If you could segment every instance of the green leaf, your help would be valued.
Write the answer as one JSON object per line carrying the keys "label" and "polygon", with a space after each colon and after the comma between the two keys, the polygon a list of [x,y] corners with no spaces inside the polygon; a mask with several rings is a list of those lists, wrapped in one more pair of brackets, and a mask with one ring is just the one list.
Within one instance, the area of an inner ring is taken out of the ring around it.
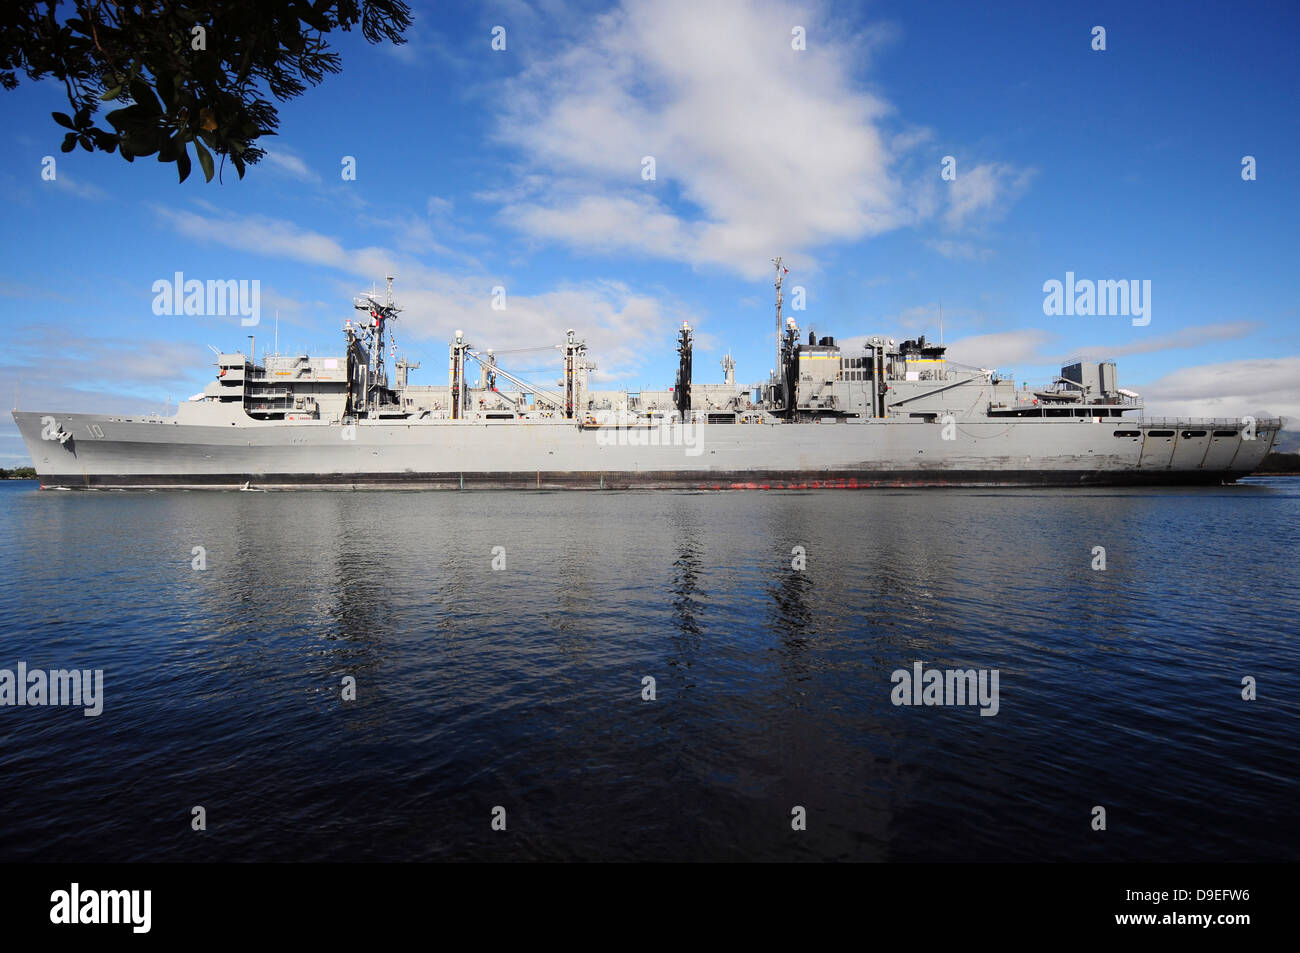
{"label": "green leaf", "polygon": [[61,151],[66,153],[71,151],[75,148],[77,141],[77,134],[74,132],[70,132],[65,137],[61,146]]}
{"label": "green leaf", "polygon": [[116,99],[122,92],[122,85],[118,85],[106,90],[100,96],[100,101],[106,101]]}
{"label": "green leaf", "polygon": [[177,143],[178,147],[176,155],[176,160],[179,178],[179,182],[183,183],[189,177],[191,170],[191,161],[186,150],[184,141]]}
{"label": "green leaf", "polygon": [[144,79],[134,79],[129,84],[129,89],[132,99],[150,114],[156,115],[162,113],[162,107],[149,84]]}
{"label": "green leaf", "polygon": [[107,113],[105,117],[114,128],[121,131],[128,125],[147,125],[149,120],[148,114],[138,104],[134,104]]}
{"label": "green leaf", "polygon": [[152,155],[159,150],[158,136],[143,135],[136,132],[123,133],[122,140],[122,147],[124,153],[129,152],[134,157],[144,157]]}
{"label": "green leaf", "polygon": [[201,166],[205,176],[205,181],[210,182],[214,174],[214,165],[212,156],[208,149],[199,141],[196,139],[193,143]]}
{"label": "green leaf", "polygon": [[68,129],[74,129],[75,127],[71,118],[67,114],[60,112],[53,112],[52,115],[56,123]]}

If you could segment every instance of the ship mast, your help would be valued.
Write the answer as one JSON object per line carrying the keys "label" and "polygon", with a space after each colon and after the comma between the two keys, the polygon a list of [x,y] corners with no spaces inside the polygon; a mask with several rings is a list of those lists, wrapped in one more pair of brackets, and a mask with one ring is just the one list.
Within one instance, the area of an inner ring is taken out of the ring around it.
{"label": "ship mast", "polygon": [[775,266],[775,314],[776,318],[775,345],[776,362],[774,367],[781,368],[781,341],[783,328],[782,319],[783,295],[782,291],[783,273],[782,256],[771,259]]}
{"label": "ship mast", "polygon": [[364,294],[354,300],[354,309],[367,312],[371,320],[360,329],[368,354],[367,380],[364,397],[366,410],[377,411],[388,384],[385,361],[387,322],[396,318],[401,309],[394,302],[392,287],[395,276],[387,275],[386,280],[386,298],[382,303],[374,292]]}
{"label": "ship mast", "polygon": [[692,407],[691,391],[692,383],[692,368],[693,336],[692,329],[688,322],[684,322],[678,333],[679,368],[674,391],[674,400],[679,416],[683,422],[689,421]]}

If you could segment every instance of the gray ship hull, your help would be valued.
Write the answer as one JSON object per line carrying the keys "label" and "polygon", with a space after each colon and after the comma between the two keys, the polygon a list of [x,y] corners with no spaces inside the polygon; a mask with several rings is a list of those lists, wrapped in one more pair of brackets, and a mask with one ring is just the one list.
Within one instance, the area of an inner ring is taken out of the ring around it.
{"label": "gray ship hull", "polygon": [[176,418],[13,412],[44,488],[240,488],[341,487],[618,489],[684,487],[703,489],[780,488],[815,489],[909,486],[1048,486],[1204,484],[1232,481],[1256,469],[1273,446],[1281,421],[1258,421],[1253,436],[1239,421],[1016,418],[964,420],[944,440],[944,428],[932,422],[891,418],[815,423],[701,424],[621,430],[583,427],[564,419],[510,422],[434,420],[404,421],[362,420],[349,427],[330,422],[254,421],[233,408],[226,420],[193,425]]}

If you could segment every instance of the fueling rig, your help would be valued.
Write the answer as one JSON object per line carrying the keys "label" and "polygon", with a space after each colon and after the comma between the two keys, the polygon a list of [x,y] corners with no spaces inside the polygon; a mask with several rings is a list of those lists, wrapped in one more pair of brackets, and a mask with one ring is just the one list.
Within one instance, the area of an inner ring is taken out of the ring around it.
{"label": "fueling rig", "polygon": [[[561,373],[554,385],[537,385],[502,365],[503,351],[476,348],[459,329],[448,346],[447,382],[439,385],[413,385],[409,373],[421,366],[398,357],[394,327],[400,314],[389,275],[383,297],[374,291],[353,298],[364,319],[344,323],[344,357],[218,352],[216,377],[169,418],[13,412],[40,476],[48,486],[142,486],[343,485],[656,487],[757,485],[758,479],[799,486],[833,480],[859,485],[967,485],[1221,482],[1250,473],[1270,450],[1282,425],[1276,417],[1167,420],[1146,418],[1140,394],[1120,387],[1114,363],[1081,361],[1066,365],[1047,388],[1017,387],[1007,374],[950,361],[943,344],[870,335],[847,347],[810,331],[806,342],[795,318],[784,314],[783,281],[789,270],[775,257],[776,365],[764,383],[738,386],[730,353],[721,359],[722,382],[693,380],[694,328],[685,321],[676,334],[677,370],[672,386],[662,390],[593,390],[587,343],[569,328],[561,343],[512,350],[560,352]],[[609,441],[601,433],[610,429],[664,429],[665,439]],[[680,428],[704,426],[681,454]],[[480,365],[477,384],[467,374],[470,361]]]}

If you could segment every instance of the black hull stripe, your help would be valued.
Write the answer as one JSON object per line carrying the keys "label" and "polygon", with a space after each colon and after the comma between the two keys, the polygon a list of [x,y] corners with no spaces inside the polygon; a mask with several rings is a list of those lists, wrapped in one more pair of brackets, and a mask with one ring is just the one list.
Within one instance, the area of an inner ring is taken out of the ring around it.
{"label": "black hull stripe", "polygon": [[708,489],[860,489],[901,487],[1213,485],[1232,481],[1246,474],[1221,471],[1128,470],[1124,471],[995,470],[975,471],[859,471],[692,472],[688,471],[601,472],[520,472],[289,474],[40,475],[43,488],[197,488],[236,489],[248,483],[257,488],[301,488],[322,487],[353,488],[486,489],[656,489],[679,488]]}

